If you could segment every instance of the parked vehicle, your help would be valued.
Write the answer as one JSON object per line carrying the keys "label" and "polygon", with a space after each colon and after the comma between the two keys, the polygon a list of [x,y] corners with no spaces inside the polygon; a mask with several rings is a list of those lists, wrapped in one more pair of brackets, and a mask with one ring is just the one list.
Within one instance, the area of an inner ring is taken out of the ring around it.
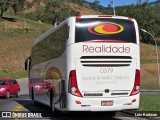
{"label": "parked vehicle", "polygon": [[10,78],[0,78],[0,96],[3,96],[7,98],[7,99],[12,95],[16,95],[18,98],[20,95],[20,86],[17,81],[16,79]]}

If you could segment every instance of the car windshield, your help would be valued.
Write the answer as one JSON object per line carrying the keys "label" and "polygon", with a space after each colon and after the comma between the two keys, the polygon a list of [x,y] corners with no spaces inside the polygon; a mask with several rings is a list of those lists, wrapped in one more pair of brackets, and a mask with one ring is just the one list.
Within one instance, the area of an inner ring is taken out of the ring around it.
{"label": "car windshield", "polygon": [[8,81],[9,80],[0,80],[0,85],[7,85]]}

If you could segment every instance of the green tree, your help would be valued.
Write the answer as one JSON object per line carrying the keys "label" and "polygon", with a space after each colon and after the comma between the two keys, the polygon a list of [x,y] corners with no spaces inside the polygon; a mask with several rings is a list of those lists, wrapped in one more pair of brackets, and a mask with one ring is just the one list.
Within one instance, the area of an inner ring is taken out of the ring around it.
{"label": "green tree", "polygon": [[2,19],[3,14],[6,10],[7,12],[8,6],[9,3],[8,2],[10,1],[2,0],[0,2],[0,10],[1,8],[0,17],[0,22]]}
{"label": "green tree", "polygon": [[2,20],[3,15],[5,11],[7,11],[9,7],[12,7],[15,15],[16,15],[18,10],[22,10],[20,9],[24,4],[25,0],[1,0],[0,3],[0,10],[1,8],[0,16],[0,20]]}
{"label": "green tree", "polygon": [[67,2],[66,0],[65,4],[63,0],[48,0],[47,4],[46,5],[45,10],[43,15],[47,17],[48,15],[47,21],[53,24],[53,25],[57,25],[58,24],[68,17],[72,16],[77,14],[77,12],[70,8],[70,2]]}
{"label": "green tree", "polygon": [[[74,10],[70,7],[70,2],[72,1],[68,0],[65,0],[65,3],[64,0],[45,0],[45,2],[43,6],[39,5],[37,5],[36,9],[37,10],[31,13],[27,13],[26,16],[27,18],[36,20],[40,20],[46,23],[50,23],[54,25],[57,25],[58,24],[67,18],[71,16],[79,15],[78,14],[78,12]],[[39,0],[35,0],[37,1]],[[72,2],[74,2],[73,0]]]}
{"label": "green tree", "polygon": [[101,6],[99,4],[101,3],[97,0],[95,0],[91,5],[91,7],[97,11],[99,10],[99,6]]}

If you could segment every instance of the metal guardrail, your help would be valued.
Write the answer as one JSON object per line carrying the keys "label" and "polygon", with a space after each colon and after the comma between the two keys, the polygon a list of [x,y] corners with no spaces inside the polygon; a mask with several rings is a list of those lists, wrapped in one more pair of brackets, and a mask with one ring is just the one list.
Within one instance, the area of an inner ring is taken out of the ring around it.
{"label": "metal guardrail", "polygon": [[141,95],[160,95],[160,90],[140,90]]}

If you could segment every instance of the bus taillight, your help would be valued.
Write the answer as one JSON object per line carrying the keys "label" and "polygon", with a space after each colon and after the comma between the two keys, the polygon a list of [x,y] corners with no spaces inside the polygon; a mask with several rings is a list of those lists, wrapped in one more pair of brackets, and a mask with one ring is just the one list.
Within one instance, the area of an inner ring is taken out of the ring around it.
{"label": "bus taillight", "polygon": [[138,94],[140,89],[140,70],[137,70],[136,68],[135,79],[134,86],[130,95],[131,96]]}
{"label": "bus taillight", "polygon": [[82,95],[79,90],[78,87],[76,75],[76,71],[75,70],[71,70],[73,71],[70,71],[69,82],[69,90],[68,88],[69,92],[70,93],[75,96],[82,97]]}

